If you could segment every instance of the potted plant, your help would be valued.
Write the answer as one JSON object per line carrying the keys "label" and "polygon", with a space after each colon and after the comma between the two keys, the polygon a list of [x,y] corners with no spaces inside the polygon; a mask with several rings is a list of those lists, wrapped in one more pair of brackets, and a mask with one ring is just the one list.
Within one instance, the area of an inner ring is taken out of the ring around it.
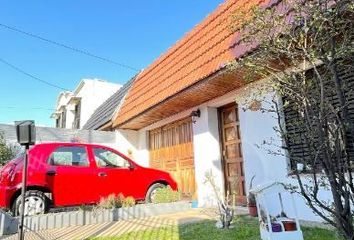
{"label": "potted plant", "polygon": [[[249,192],[247,200],[248,203],[249,215],[253,217],[257,217],[258,215],[257,210],[256,197],[254,193],[250,192]],[[254,175],[251,180],[249,190],[251,190],[252,189],[253,181],[255,177]]]}

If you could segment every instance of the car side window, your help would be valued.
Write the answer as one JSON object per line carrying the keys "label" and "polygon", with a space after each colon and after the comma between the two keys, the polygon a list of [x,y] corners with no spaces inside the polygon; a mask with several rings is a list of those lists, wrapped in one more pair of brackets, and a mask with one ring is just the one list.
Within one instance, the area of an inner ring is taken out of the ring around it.
{"label": "car side window", "polygon": [[55,150],[51,155],[50,159],[50,163],[51,165],[64,166],[89,166],[89,164],[87,152],[85,147],[64,146],[66,147],[60,147]]}
{"label": "car side window", "polygon": [[128,168],[130,165],[129,161],[128,161],[119,155],[109,150],[100,148],[95,148],[93,149],[95,160],[98,168],[99,167],[111,167],[124,168]]}

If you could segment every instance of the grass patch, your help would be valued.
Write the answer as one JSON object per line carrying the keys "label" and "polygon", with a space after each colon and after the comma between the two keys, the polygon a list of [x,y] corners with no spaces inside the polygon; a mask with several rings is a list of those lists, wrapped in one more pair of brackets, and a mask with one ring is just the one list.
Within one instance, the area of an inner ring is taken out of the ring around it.
{"label": "grass patch", "polygon": [[[171,226],[128,233],[117,237],[97,238],[91,238],[97,240],[196,240],[194,239],[203,240],[207,240],[211,239],[216,240],[225,240],[229,239],[246,240],[260,240],[258,221],[247,217],[238,218],[235,228],[227,230],[220,230],[215,227],[215,221],[206,221],[178,226]],[[303,227],[304,239],[307,240],[341,240],[334,231],[316,228],[309,228]]]}

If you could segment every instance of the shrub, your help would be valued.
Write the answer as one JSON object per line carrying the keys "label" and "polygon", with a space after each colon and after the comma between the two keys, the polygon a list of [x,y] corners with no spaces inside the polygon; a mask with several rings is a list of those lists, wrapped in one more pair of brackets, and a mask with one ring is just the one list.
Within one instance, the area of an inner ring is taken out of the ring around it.
{"label": "shrub", "polygon": [[105,198],[103,197],[102,196],[98,204],[99,207],[102,208],[106,209],[110,209],[115,207],[115,196],[116,195],[112,194]]}
{"label": "shrub", "polygon": [[122,207],[130,207],[135,206],[136,202],[134,198],[135,197],[129,196],[127,197],[123,200]]}
{"label": "shrub", "polygon": [[114,194],[110,194],[109,196],[105,198],[106,197],[101,197],[100,202],[99,200],[98,207],[100,208],[107,209],[118,208],[122,207],[124,199],[124,196],[121,194],[117,195],[117,196]]}
{"label": "shrub", "polygon": [[125,197],[123,197],[125,196],[121,193],[117,195],[115,199],[115,207],[117,208],[121,208],[123,205]]}
{"label": "shrub", "polygon": [[173,190],[172,189],[170,186],[166,186],[168,187],[161,188],[156,190],[156,192],[154,196],[153,203],[167,203],[179,201],[181,198],[181,193]]}
{"label": "shrub", "polygon": [[2,132],[0,132],[0,166],[4,165],[8,161],[15,157],[19,150],[18,146],[14,145],[11,145],[7,143],[5,138]]}
{"label": "shrub", "polygon": [[131,207],[135,205],[136,203],[135,199],[134,198],[130,196],[126,198],[125,198],[123,194],[119,193],[121,194],[115,195],[116,194],[111,194],[107,197],[103,197],[101,198],[99,203],[98,204],[98,208],[108,209],[126,207]]}

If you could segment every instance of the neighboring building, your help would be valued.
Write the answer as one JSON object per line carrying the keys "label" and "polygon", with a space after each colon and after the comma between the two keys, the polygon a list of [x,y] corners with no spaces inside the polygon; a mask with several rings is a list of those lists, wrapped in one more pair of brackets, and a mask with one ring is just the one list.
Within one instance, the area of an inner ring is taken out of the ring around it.
{"label": "neighboring building", "polygon": [[[121,137],[117,145],[120,151],[132,153],[133,157],[139,164],[165,170],[171,173],[178,182],[180,190],[187,196],[197,195],[199,207],[215,204],[215,198],[210,187],[204,183],[206,173],[212,170],[217,186],[224,192],[236,192],[238,204],[245,204],[251,180],[254,175],[254,185],[272,181],[279,181],[297,185],[297,179],[291,175],[293,167],[284,149],[269,149],[283,152],[283,156],[269,154],[269,150],[258,146],[268,139],[281,146],[281,140],[273,129],[278,123],[274,115],[269,112],[257,111],[262,103],[265,108],[266,102],[249,102],[249,98],[260,88],[267,88],[267,79],[247,85],[240,73],[227,70],[225,66],[230,62],[250,52],[252,48],[240,43],[240,33],[236,30],[232,31],[229,25],[229,19],[238,7],[250,8],[255,5],[270,6],[277,3],[272,1],[227,0],[183,38],[142,72],[135,79],[123,102],[117,96],[116,111],[108,110],[109,118],[100,113],[96,115],[102,117],[102,123],[91,125],[99,128],[109,122],[109,129],[114,128]],[[319,220],[299,195],[296,197],[298,212],[301,219],[310,220]],[[261,98],[271,99],[274,94],[269,92]],[[329,199],[330,194],[324,191],[322,195],[324,200]],[[292,202],[284,199],[284,204],[287,205]],[[252,111],[243,111],[251,106]],[[106,121],[112,116],[113,120]],[[99,111],[104,111],[104,106]]]}
{"label": "neighboring building", "polygon": [[67,122],[66,118],[67,112],[67,104],[69,100],[73,95],[73,93],[68,91],[64,91],[66,92],[61,92],[58,97],[56,108],[56,112],[51,115],[52,116],[50,117],[55,119],[55,127],[58,128],[66,128],[67,126]]}
{"label": "neighboring building", "polygon": [[136,76],[126,83],[117,91],[97,108],[94,112],[90,117],[83,127],[83,129],[88,130],[94,130],[111,131],[115,130],[112,127],[113,123],[112,120],[115,116],[124,100],[125,97],[129,91]]}
{"label": "neighboring building", "polygon": [[89,119],[83,127],[84,131],[85,130],[115,131],[116,135],[117,145],[117,150],[119,150],[123,153],[134,159],[135,146],[132,144],[136,142],[136,137],[134,131],[126,130],[116,130],[112,127],[113,121],[116,117],[116,115],[120,108],[133,83],[137,76],[135,76],[130,80],[126,83],[115,93],[96,109]]}
{"label": "neighboring building", "polygon": [[81,129],[96,109],[99,106],[116,92],[121,86],[121,85],[104,81],[97,79],[83,79],[77,87],[74,92],[70,92],[66,91],[59,94],[56,106],[56,110],[51,116],[55,121],[55,127],[60,128],[77,129]]}

